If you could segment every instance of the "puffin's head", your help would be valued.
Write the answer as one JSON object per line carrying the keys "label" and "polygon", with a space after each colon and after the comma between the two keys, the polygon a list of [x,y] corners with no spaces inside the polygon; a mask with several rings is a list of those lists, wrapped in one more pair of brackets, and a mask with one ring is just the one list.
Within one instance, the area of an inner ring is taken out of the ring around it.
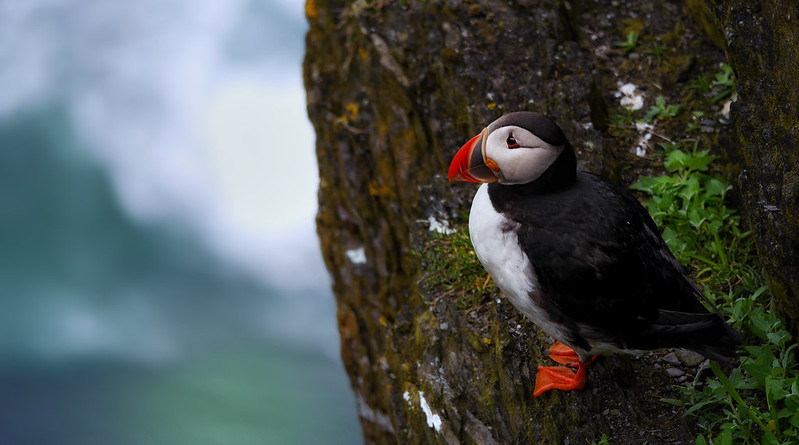
{"label": "puffin's head", "polygon": [[538,181],[552,185],[569,183],[573,182],[576,174],[576,159],[572,147],[560,128],[549,118],[539,113],[523,111],[506,114],[496,120],[465,144],[455,155],[449,169],[449,181],[498,183],[506,185],[528,184]]}

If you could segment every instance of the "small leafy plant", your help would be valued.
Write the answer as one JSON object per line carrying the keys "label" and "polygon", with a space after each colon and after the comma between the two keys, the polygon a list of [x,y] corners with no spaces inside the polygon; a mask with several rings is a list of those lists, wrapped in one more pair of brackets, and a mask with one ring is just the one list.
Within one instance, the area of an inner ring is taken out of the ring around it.
{"label": "small leafy plant", "polygon": [[734,76],[732,68],[727,64],[721,64],[721,71],[715,75],[715,79],[711,83],[711,88],[718,91],[711,100],[713,104],[732,95],[737,92],[737,88],[735,84]]}
{"label": "small leafy plant", "polygon": [[768,304],[764,298],[766,287],[763,286],[750,296],[738,298],[726,312],[737,318],[736,323],[747,334],[754,334],[755,338],[748,339],[740,364],[727,377],[714,362],[710,365],[716,379],[710,379],[703,388],[688,386],[681,389],[681,399],[665,401],[688,408],[685,414],[698,416],[700,426],[707,432],[696,439],[698,444],[766,443],[771,444],[796,443],[799,438],[799,372],[796,360],[796,343],[790,342],[790,334],[782,328],[781,323],[773,313],[767,310]]}
{"label": "small leafy plant", "polygon": [[619,41],[615,43],[616,46],[621,48],[627,53],[635,49],[638,43],[639,36],[635,31],[630,31],[627,35],[625,41]]}
{"label": "small leafy plant", "polygon": [[704,111],[691,111],[692,119],[686,126],[685,133],[691,133],[695,132],[699,129],[700,121],[704,116]]}
{"label": "small leafy plant", "polygon": [[734,74],[732,68],[727,64],[721,64],[720,69],[711,79],[710,73],[700,76],[691,82],[687,89],[699,91],[703,95],[710,96],[710,102],[714,104],[737,93],[737,88],[735,82]]}
{"label": "small leafy plant", "polygon": [[683,151],[678,144],[667,144],[664,166],[671,175],[664,175],[657,177],[642,177],[630,188],[648,193],[650,199],[644,204],[659,227],[664,227],[662,236],[682,264],[699,260],[703,266],[719,268],[720,264],[727,264],[729,259],[725,251],[732,246],[722,241],[721,232],[731,233],[733,240],[746,236],[740,231],[738,218],[733,211],[724,205],[724,199],[731,186],[721,179],[707,175],[708,166],[715,158],[709,155],[707,150],[697,150],[696,146],[690,151]]}
{"label": "small leafy plant", "polygon": [[607,435],[606,434],[602,434],[599,440],[600,441],[594,441],[593,440],[592,445],[610,445],[609,439]]}
{"label": "small leafy plant", "polygon": [[678,112],[682,105],[668,105],[665,100],[664,96],[657,96],[655,103],[649,110],[645,116],[644,121],[649,122],[655,118],[663,118],[672,117],[676,116]]}
{"label": "small leafy plant", "polygon": [[645,52],[647,55],[651,55],[657,57],[658,63],[662,62],[662,55],[666,52],[667,46],[655,40],[651,45]]}

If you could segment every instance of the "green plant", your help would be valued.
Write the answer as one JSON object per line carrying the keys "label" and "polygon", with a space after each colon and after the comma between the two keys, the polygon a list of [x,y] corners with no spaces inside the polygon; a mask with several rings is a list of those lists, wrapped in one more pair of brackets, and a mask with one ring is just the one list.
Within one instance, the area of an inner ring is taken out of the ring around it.
{"label": "green plant", "polygon": [[609,439],[607,435],[603,433],[600,438],[599,441],[594,441],[593,440],[592,445],[610,445]]}
{"label": "green plant", "polygon": [[623,114],[614,113],[609,116],[609,125],[616,127],[623,127],[632,124],[634,120],[633,113],[629,111],[627,113]]}
{"label": "green plant", "polygon": [[[698,416],[700,425],[710,438],[710,443],[764,443],[771,444],[794,443],[799,439],[799,372],[796,361],[796,343],[790,342],[790,336],[773,313],[767,309],[768,303],[764,301],[765,290],[765,285],[751,295],[738,298],[727,312],[737,318],[736,323],[745,334],[755,334],[755,338],[750,338],[741,359],[740,365],[731,371],[728,378],[714,362],[710,367],[716,379],[710,379],[703,388],[688,386],[681,389],[681,399],[665,401],[670,403],[688,408],[685,414]],[[697,443],[708,443],[703,434],[697,439]]]}
{"label": "green plant", "polygon": [[658,96],[656,99],[656,103],[649,110],[645,116],[644,120],[647,122],[651,121],[654,118],[659,118],[674,117],[677,113],[681,107],[681,105],[667,105],[664,96]]}
{"label": "green plant", "polygon": [[687,88],[693,90],[698,90],[701,94],[706,94],[710,93],[712,87],[711,82],[708,74],[704,74],[690,82]]}
{"label": "green plant", "polygon": [[646,54],[651,55],[656,57],[659,64],[662,60],[662,56],[667,48],[666,46],[655,40],[650,47],[650,48],[645,51]]}
{"label": "green plant", "polygon": [[700,111],[692,111],[692,118],[686,126],[685,133],[691,133],[697,131],[699,128],[701,118],[704,117],[704,112]]}
{"label": "green plant", "polygon": [[650,196],[645,206],[663,231],[664,238],[680,262],[688,266],[702,285],[708,299],[727,315],[744,336],[746,345],[741,352],[740,363],[726,375],[715,362],[709,366],[713,374],[704,385],[689,383],[680,389],[680,398],[662,401],[686,408],[686,415],[695,417],[704,433],[697,437],[696,444],[764,443],[769,444],[796,443],[799,438],[799,371],[796,359],[797,346],[770,309],[770,299],[761,278],[752,263],[756,262],[754,244],[749,233],[742,230],[739,216],[725,204],[725,197],[731,187],[725,180],[709,175],[709,167],[714,158],[696,144],[689,150],[678,143],[664,146],[664,166],[670,174],[657,177],[642,177],[630,187]]}
{"label": "green plant", "polygon": [[727,64],[721,64],[721,71],[715,75],[715,78],[710,85],[714,90],[718,91],[711,100],[713,104],[732,95],[737,92],[737,88],[735,84],[733,69]]}
{"label": "green plant", "polygon": [[657,177],[642,177],[630,188],[648,193],[650,198],[645,205],[655,221],[663,230],[664,240],[682,263],[699,260],[705,265],[718,268],[718,263],[728,260],[725,250],[729,246],[721,242],[720,233],[725,229],[739,236],[738,217],[724,205],[724,197],[731,188],[729,184],[718,178],[711,177],[705,173],[714,157],[708,155],[708,150],[698,151],[695,145],[692,151],[682,151],[680,144],[667,144],[664,166],[673,175],[664,175]]}
{"label": "green plant", "polygon": [[698,91],[704,95],[713,95],[710,99],[710,103],[716,103],[737,93],[737,89],[735,82],[734,74],[732,68],[727,64],[722,64],[719,71],[711,78],[711,74],[703,74],[689,83],[688,89]]}
{"label": "green plant", "polygon": [[626,40],[622,41],[615,42],[615,45],[625,50],[625,53],[632,51],[637,45],[639,36],[636,32],[630,31],[627,35]]}

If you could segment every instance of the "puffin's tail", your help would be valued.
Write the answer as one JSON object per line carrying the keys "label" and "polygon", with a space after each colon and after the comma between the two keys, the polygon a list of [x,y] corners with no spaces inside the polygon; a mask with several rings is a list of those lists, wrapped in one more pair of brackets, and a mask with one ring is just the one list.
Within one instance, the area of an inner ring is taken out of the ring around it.
{"label": "puffin's tail", "polygon": [[736,349],[742,342],[741,334],[727,324],[719,314],[713,313],[690,313],[660,310],[656,322],[650,327],[651,335],[661,347],[679,347],[695,351],[707,358],[722,362],[737,356]]}

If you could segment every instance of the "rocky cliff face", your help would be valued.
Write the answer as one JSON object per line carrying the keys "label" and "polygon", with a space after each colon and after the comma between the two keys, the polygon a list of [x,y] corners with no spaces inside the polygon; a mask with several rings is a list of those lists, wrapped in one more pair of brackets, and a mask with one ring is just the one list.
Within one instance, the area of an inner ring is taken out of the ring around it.
{"label": "rocky cliff face", "polygon": [[[696,436],[691,424],[658,399],[673,396],[673,378],[657,367],[658,356],[605,358],[594,367],[588,389],[579,393],[552,393],[534,401],[532,391],[536,367],[547,363],[543,353],[549,343],[536,328],[496,295],[486,277],[477,280],[457,265],[476,261],[450,241],[430,230],[463,229],[474,187],[446,183],[448,161],[461,144],[495,118],[511,110],[536,110],[557,119],[577,151],[583,167],[628,185],[640,172],[653,172],[658,164],[650,157],[658,142],[682,138],[693,118],[688,111],[646,130],[629,124],[632,113],[644,113],[659,95],[668,103],[697,100],[689,81],[717,70],[725,54],[701,28],[699,16],[713,29],[716,17],[695,1],[688,10],[678,1],[633,2],[571,1],[522,1],[308,0],[306,11],[310,23],[305,70],[309,114],[316,131],[321,182],[318,227],[323,253],[334,282],[344,362],[354,389],[367,443],[586,443],[606,434],[619,443],[690,441]],[[735,145],[720,102],[695,139],[721,153],[734,153]],[[643,111],[625,110],[619,99],[645,102]],[[448,258],[456,258],[454,267],[430,272]],[[632,32],[638,40],[624,45]],[[738,175],[734,162],[728,174]]]}
{"label": "rocky cliff face", "polygon": [[791,1],[762,2],[764,1],[709,1],[715,18],[715,25],[723,36],[730,64],[736,73],[739,98],[732,106],[731,115],[736,130],[744,169],[740,177],[745,212],[755,233],[759,253],[778,314],[795,338],[799,337],[799,89],[796,84],[799,71],[799,3]]}

